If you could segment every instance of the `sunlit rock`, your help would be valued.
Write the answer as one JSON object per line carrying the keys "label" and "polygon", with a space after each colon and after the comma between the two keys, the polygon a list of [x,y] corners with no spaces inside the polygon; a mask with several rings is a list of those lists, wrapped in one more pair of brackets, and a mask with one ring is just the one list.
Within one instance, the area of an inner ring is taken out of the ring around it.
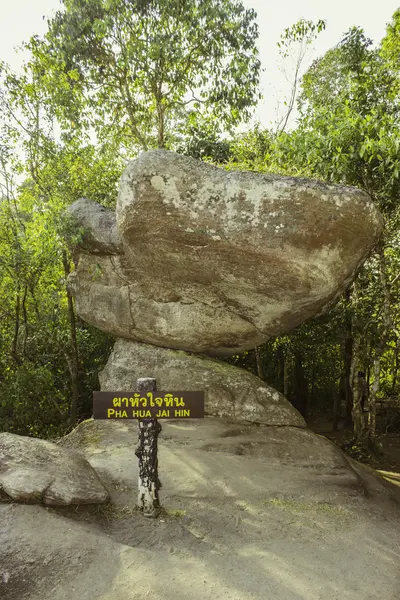
{"label": "sunlit rock", "polygon": [[[382,229],[382,219],[367,193],[355,188],[330,185],[311,180],[241,172],[230,172],[172,152],[158,150],[144,153],[128,165],[122,177],[116,211],[116,224],[111,210],[94,211],[93,202],[87,201],[88,213],[81,199],[78,211],[75,204],[70,209],[87,231],[84,247],[72,285],[79,315],[88,322],[117,336],[162,346],[215,355],[229,355],[254,347],[268,338],[289,331],[304,321],[322,312],[339,297],[377,240]],[[103,231],[104,222],[108,224],[110,237],[95,230]]]}

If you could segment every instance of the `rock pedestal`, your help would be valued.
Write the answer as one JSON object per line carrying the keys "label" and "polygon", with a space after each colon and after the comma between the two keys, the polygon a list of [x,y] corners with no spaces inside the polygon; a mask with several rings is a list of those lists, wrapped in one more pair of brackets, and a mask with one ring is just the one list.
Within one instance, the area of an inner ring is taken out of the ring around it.
{"label": "rock pedestal", "polygon": [[157,387],[161,390],[184,390],[188,391],[205,390],[205,410],[207,414],[233,420],[280,426],[285,425],[300,427],[306,427],[304,419],[283,395],[246,370],[231,365],[222,361],[171,349],[167,349],[120,339],[116,343],[105,368],[100,374],[101,390],[123,390],[136,389],[136,382],[139,377],[153,376],[157,381]]}

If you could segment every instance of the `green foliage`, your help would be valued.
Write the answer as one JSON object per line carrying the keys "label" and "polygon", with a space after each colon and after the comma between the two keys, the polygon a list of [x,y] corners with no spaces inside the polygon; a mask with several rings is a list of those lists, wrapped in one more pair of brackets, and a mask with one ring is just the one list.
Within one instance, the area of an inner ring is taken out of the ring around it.
{"label": "green foliage", "polygon": [[49,23],[49,31],[43,40],[34,35],[26,46],[31,52],[31,58],[17,77],[4,63],[0,63],[0,187],[0,292],[1,296],[0,379],[0,427],[32,435],[53,435],[63,430],[80,415],[91,414],[91,390],[98,388],[97,373],[104,365],[112,343],[110,337],[85,325],[74,313],[72,298],[68,290],[68,276],[74,265],[68,249],[76,243],[82,234],[64,213],[67,206],[80,197],[87,197],[106,206],[115,206],[117,184],[127,157],[141,148],[180,144],[184,152],[203,158],[228,159],[229,145],[219,140],[216,133],[247,119],[256,101],[260,65],[255,43],[258,33],[254,11],[245,9],[238,0],[173,2],[162,0],[151,2],[116,0],[65,0],[63,7]]}
{"label": "green foliage", "polygon": [[0,388],[0,414],[1,430],[23,435],[50,437],[55,437],[63,431],[69,407],[69,399],[62,389],[62,377],[57,376],[57,368],[55,364],[48,363],[43,365],[26,360],[23,364],[15,368],[7,366]]}
{"label": "green foliage", "polygon": [[[291,89],[290,96],[284,100],[283,104],[286,108],[285,113],[278,121],[277,126],[277,132],[283,133],[289,121],[290,116],[294,108],[299,84],[302,66],[312,43],[326,27],[326,20],[319,20],[315,22],[309,20],[301,19],[289,28],[286,28],[277,45],[282,58],[285,59],[282,68],[283,73],[287,81],[291,83]],[[290,58],[291,66],[291,72],[286,72],[286,65]]]}
{"label": "green foliage", "polygon": [[301,19],[289,28],[286,28],[280,38],[280,40],[277,45],[283,57],[287,58],[290,54],[290,48],[293,43],[301,43],[309,45],[313,42],[316,36],[326,28],[326,20],[319,19],[316,23],[309,20]]}
{"label": "green foliage", "polygon": [[343,183],[364,188],[378,201],[382,210],[392,212],[396,209],[400,192],[399,162],[400,158],[399,113],[399,97],[395,94],[397,74],[389,70],[379,50],[371,48],[371,40],[367,39],[359,28],[352,28],[338,45],[314,63],[304,77],[299,102],[300,117],[299,126],[292,134],[282,135],[278,141],[278,163],[289,164],[300,174],[311,175],[333,183]]}
{"label": "green foliage", "polygon": [[234,169],[257,171],[261,171],[270,170],[271,164],[271,154],[273,153],[274,141],[274,136],[267,130],[263,130],[258,123],[253,130],[237,136],[230,144],[230,161],[229,168]]}
{"label": "green foliage", "polygon": [[257,91],[260,67],[256,45],[258,30],[253,9],[245,9],[240,0],[154,0],[150,2],[117,0],[63,0],[63,7],[49,23],[49,29],[43,41],[33,37],[29,46],[35,57],[34,64],[65,128],[70,128],[71,122],[85,128],[93,125],[100,140],[112,140],[130,155],[135,147],[143,148],[173,146],[176,132],[198,127],[199,122],[208,121],[215,131],[231,128],[249,117],[258,97]]}
{"label": "green foliage", "polygon": [[87,196],[106,205],[114,206],[122,164],[109,149],[82,144],[76,136],[61,144],[53,138],[54,119],[47,105],[35,72],[28,64],[19,78],[4,65],[1,69],[2,87],[0,98],[3,119],[0,142],[0,295],[1,299],[0,354],[0,428],[30,435],[52,436],[65,430],[70,410],[73,384],[72,369],[76,369],[80,413],[90,411],[91,389],[98,387],[97,372],[103,365],[110,343],[108,338],[87,328],[84,324],[71,322],[66,284],[71,261],[64,238],[78,238],[80,233],[63,218],[65,208],[80,196]]}
{"label": "green foliage", "polygon": [[220,164],[225,164],[229,161],[231,150],[229,141],[222,139],[214,132],[205,126],[201,128],[197,127],[190,127],[187,131],[181,142],[177,144],[175,149],[178,153],[190,156],[199,160],[210,161]]}
{"label": "green foliage", "polygon": [[399,78],[398,70],[399,72],[400,54],[400,8],[395,11],[395,12],[389,25],[388,24],[386,35],[382,41],[380,52],[389,67],[394,70],[395,74],[397,74],[397,81]]}
{"label": "green foliage", "polygon": [[352,28],[340,43],[313,64],[304,77],[299,103],[300,117],[298,128],[289,134],[283,134],[277,137],[275,160],[279,168],[285,169],[290,164],[293,173],[320,178],[330,182],[357,186],[366,190],[378,204],[385,217],[386,227],[383,243],[384,247],[382,261],[373,255],[357,276],[356,290],[351,293],[351,332],[346,334],[360,340],[357,357],[352,357],[369,376],[369,383],[373,385],[372,363],[379,358],[384,365],[388,352],[392,360],[398,334],[398,285],[394,286],[399,265],[396,258],[399,254],[398,225],[400,190],[399,166],[400,162],[400,124],[398,79],[400,70],[400,63],[389,68],[383,50],[385,39],[380,47],[374,49],[360,28]]}

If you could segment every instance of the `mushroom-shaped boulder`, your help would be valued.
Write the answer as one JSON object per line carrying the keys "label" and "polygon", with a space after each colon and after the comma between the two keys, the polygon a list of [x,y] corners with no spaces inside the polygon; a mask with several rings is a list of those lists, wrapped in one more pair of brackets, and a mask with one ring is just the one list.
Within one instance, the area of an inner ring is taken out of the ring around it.
{"label": "mushroom-shaped boulder", "polygon": [[[72,283],[79,315],[90,323],[117,336],[166,347],[224,356],[252,348],[268,338],[290,330],[309,318],[321,313],[340,296],[377,240],[382,230],[382,219],[367,193],[358,189],[311,180],[246,172],[232,172],[171,152],[159,150],[144,153],[136,160],[130,162],[122,176],[115,217],[111,211],[83,200],[78,207],[72,204],[71,211],[89,232]],[[100,233],[106,227],[111,231],[108,237]]]}

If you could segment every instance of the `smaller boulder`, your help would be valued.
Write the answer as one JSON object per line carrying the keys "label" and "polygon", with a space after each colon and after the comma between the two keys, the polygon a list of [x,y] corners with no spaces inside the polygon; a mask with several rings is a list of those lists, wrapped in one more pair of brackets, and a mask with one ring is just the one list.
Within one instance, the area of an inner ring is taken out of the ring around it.
{"label": "smaller boulder", "polygon": [[205,390],[205,414],[238,421],[280,426],[306,427],[306,423],[300,414],[281,393],[266,384],[259,378],[249,372],[219,360],[176,350],[168,349],[122,339],[118,339],[104,369],[99,375],[102,391],[135,390],[137,379],[143,377],[155,377],[157,382],[157,387],[160,391],[173,390],[183,390],[188,391]]}
{"label": "smaller boulder", "polygon": [[6,500],[28,503],[41,503],[52,506],[59,506],[103,503],[109,500],[109,494],[98,477],[95,471],[84,457],[78,453],[61,447],[48,441],[6,433],[0,433],[0,500]]}

